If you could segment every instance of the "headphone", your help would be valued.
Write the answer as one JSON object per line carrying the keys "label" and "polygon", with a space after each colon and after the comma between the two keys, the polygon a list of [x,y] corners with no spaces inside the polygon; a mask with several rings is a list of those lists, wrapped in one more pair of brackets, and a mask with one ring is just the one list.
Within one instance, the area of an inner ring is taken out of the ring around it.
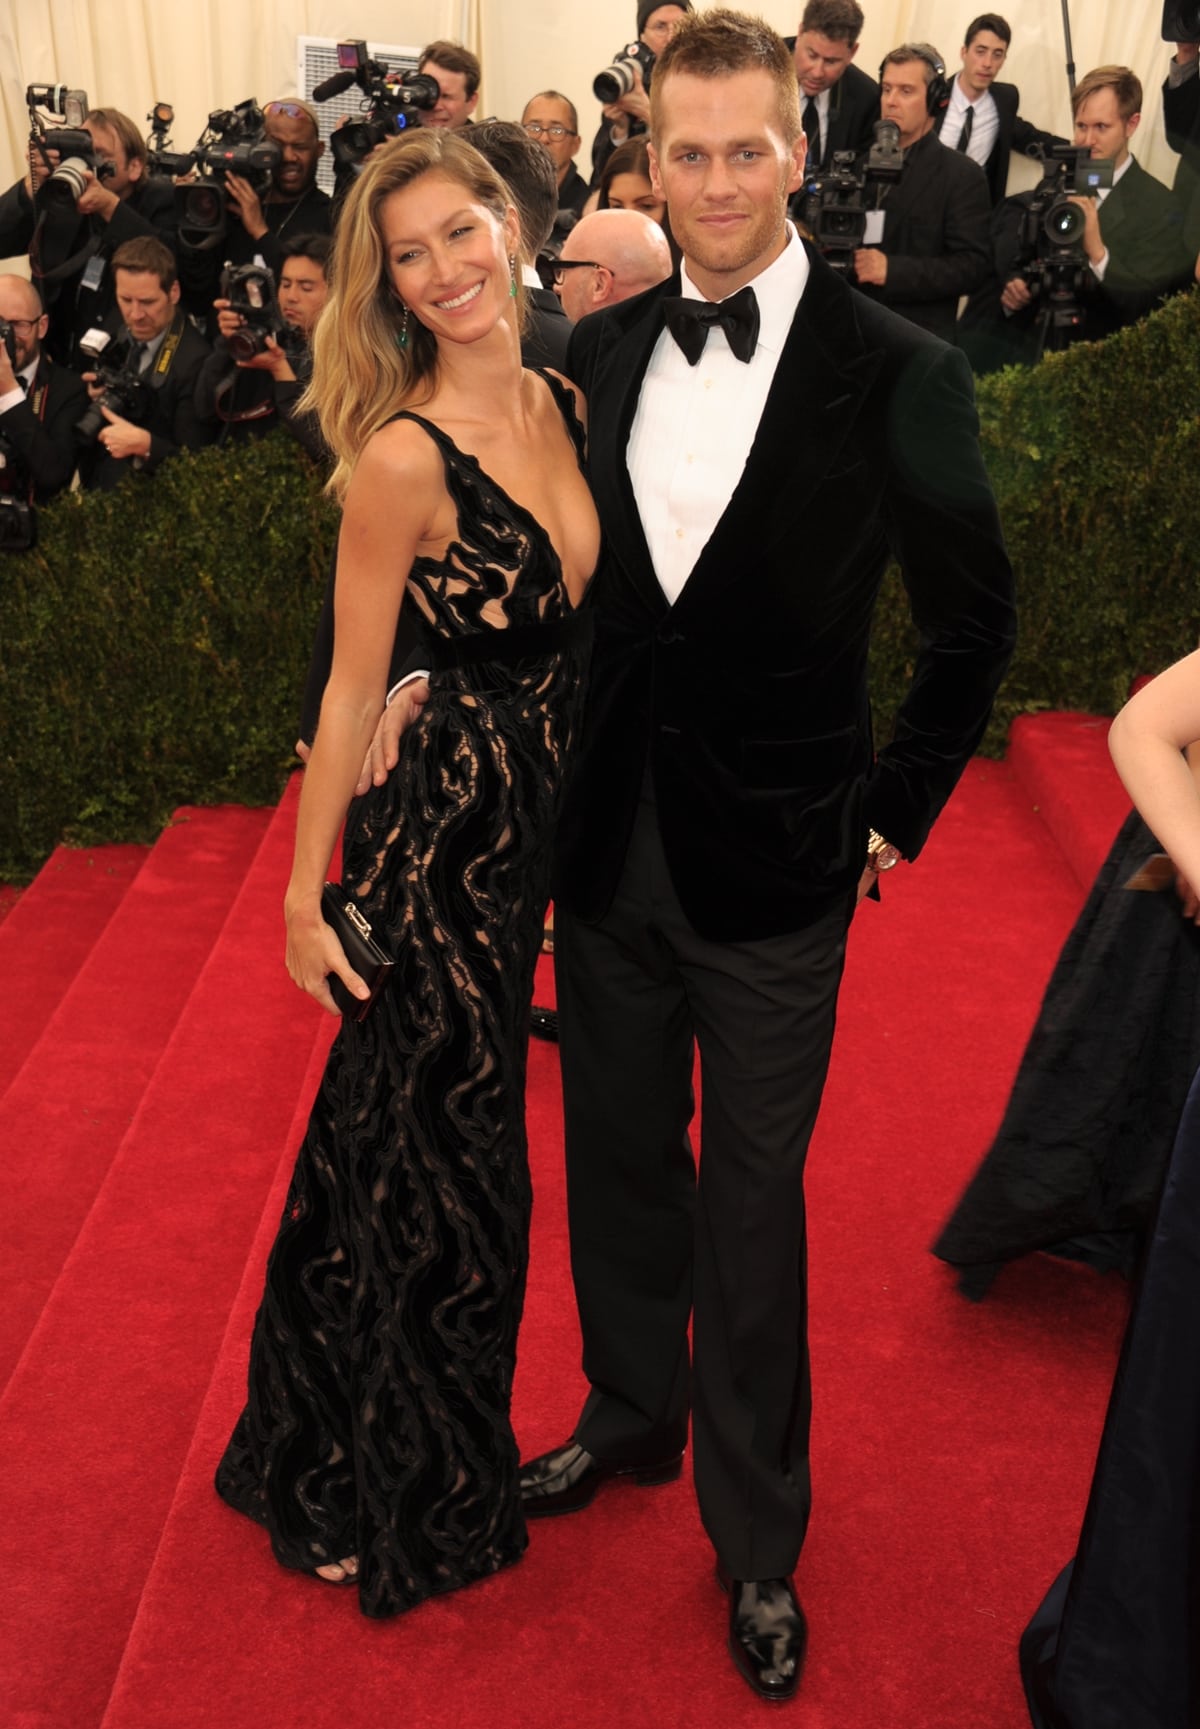
{"label": "headphone", "polygon": [[884,72],[888,63],[895,63],[894,56],[902,55],[905,60],[918,59],[931,68],[933,75],[927,85],[927,113],[932,116],[948,107],[954,84],[947,78],[945,65],[935,48],[925,43],[910,42],[893,51],[880,66],[879,80],[882,84]]}

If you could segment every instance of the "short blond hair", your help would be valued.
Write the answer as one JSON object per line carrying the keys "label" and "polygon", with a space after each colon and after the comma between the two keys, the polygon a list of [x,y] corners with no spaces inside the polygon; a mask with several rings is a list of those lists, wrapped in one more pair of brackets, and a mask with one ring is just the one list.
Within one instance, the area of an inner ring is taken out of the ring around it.
{"label": "short blond hair", "polygon": [[798,86],[794,59],[782,38],[761,19],[722,7],[698,14],[688,13],[656,61],[650,94],[650,131],[656,146],[661,136],[661,93],[664,84],[674,72],[702,78],[719,78],[750,70],[766,70],[776,88],[780,125],[789,146],[795,143],[802,131]]}

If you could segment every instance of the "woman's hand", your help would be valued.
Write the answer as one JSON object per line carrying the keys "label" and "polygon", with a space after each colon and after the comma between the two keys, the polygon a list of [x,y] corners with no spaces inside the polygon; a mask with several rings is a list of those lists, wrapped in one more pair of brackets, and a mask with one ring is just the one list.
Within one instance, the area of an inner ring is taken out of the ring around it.
{"label": "woman's hand", "polygon": [[319,896],[293,900],[290,896],[284,905],[287,930],[286,963],[291,979],[330,1013],[337,1016],[340,1012],[329,989],[328,974],[336,974],[351,993],[363,1000],[369,996],[369,988],[351,967],[333,930],[321,915]]}

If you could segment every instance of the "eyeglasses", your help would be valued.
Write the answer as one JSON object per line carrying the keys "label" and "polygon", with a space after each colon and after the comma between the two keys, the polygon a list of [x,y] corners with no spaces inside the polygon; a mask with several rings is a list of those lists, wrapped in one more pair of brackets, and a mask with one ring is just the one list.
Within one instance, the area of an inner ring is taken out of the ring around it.
{"label": "eyeglasses", "polygon": [[16,331],[30,332],[34,330],[41,318],[32,320],[17,318],[12,318],[6,321]]}
{"label": "eyeglasses", "polygon": [[275,100],[267,103],[263,111],[265,115],[281,115],[290,119],[306,119],[312,122],[315,130],[319,132],[319,121],[315,110],[303,101]]}
{"label": "eyeglasses", "polygon": [[538,122],[523,123],[523,130],[532,138],[539,139],[543,136],[547,136],[556,141],[561,140],[566,137],[575,137],[579,134],[559,123],[544,125]]}
{"label": "eyeglasses", "polygon": [[562,286],[566,272],[574,269],[583,268],[595,269],[603,267],[597,261],[575,260],[568,261],[558,260],[553,264],[551,272],[554,286]]}

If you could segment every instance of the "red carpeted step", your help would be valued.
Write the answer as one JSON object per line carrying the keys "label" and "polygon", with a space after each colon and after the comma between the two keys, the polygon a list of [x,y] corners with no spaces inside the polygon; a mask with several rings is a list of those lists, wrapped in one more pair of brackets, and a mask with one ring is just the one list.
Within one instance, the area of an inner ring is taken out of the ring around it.
{"label": "red carpeted step", "polygon": [[93,849],[58,847],[52,854],[33,883],[23,891],[0,890],[0,976],[5,982],[0,998],[0,1098],[8,1087],[147,857],[150,849],[139,846],[115,846]]}
{"label": "red carpeted step", "polygon": [[[5,1150],[5,1185],[10,1224],[6,1232],[6,1289],[0,1317],[0,1388],[7,1380],[85,1217],[265,832],[270,812],[229,808],[179,811],[96,940],[0,1103],[0,1144]],[[12,918],[37,915],[37,886]]]}
{"label": "red carpeted step", "polygon": [[6,1514],[0,1551],[10,1590],[0,1628],[0,1720],[32,1729],[83,1729],[99,1721],[152,1557],[270,1183],[288,1133],[314,1044],[331,1025],[291,984],[282,965],[280,902],[290,859],[294,812],[290,799],[271,824],[239,891],[226,897],[228,914],[159,1063],[0,1405],[0,1455],[6,1460]]}
{"label": "red carpeted step", "polygon": [[[1122,1287],[1043,1260],[1010,1272],[988,1305],[968,1305],[927,1247],[994,1129],[1043,986],[1078,904],[1078,889],[1005,765],[975,763],[917,865],[899,868],[853,928],[837,1049],[810,1163],[816,1511],[797,1580],[812,1626],[811,1652],[796,1717],[811,1729],[996,1729],[1025,1722],[1016,1666],[1017,1634],[1074,1545],[1113,1366],[1124,1301]],[[264,1534],[216,1500],[210,1476],[243,1397],[247,1337],[286,1173],[280,1169],[102,1729],[258,1729],[328,1717],[434,1726],[475,1723],[494,1729],[611,1729],[616,1723],[702,1729],[760,1725],[764,1709],[733,1672],[725,1649],[724,1608],[688,1481],[653,1490],[607,1488],[585,1513],[532,1526],[530,1553],[518,1568],[389,1623],[365,1622],[352,1596],[276,1567]],[[564,1438],[583,1395],[566,1249],[557,1071],[553,1046],[531,1046],[529,1115],[536,1198],[531,1271],[513,1416],[527,1453]]]}
{"label": "red carpeted step", "polygon": [[1111,720],[1079,713],[1057,712],[1019,716],[1013,723],[1007,760],[1015,776],[1061,849],[1082,889],[1089,889],[1131,805],[1112,764],[1106,741]]}

